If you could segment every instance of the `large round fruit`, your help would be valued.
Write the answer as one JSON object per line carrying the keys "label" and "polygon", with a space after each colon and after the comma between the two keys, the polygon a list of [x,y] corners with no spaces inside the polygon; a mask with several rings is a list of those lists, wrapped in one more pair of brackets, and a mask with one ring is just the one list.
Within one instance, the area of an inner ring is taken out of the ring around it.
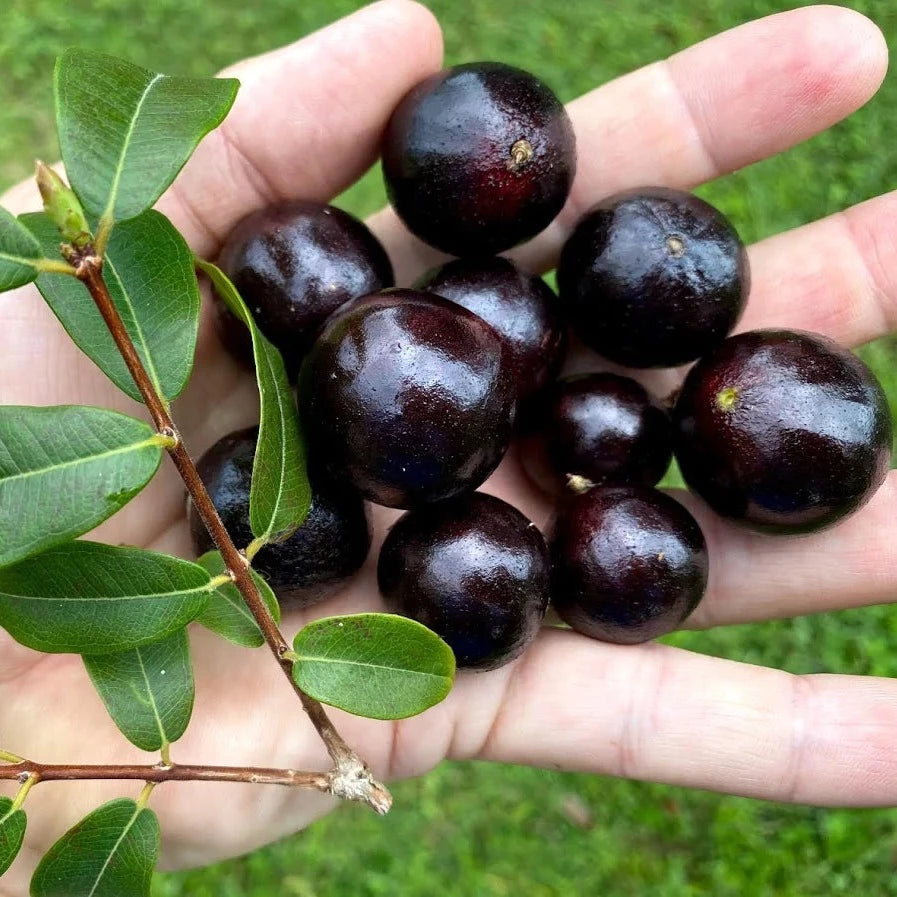
{"label": "large round fruit", "polygon": [[526,71],[495,62],[475,62],[443,70],[412,89],[395,109],[385,132],[382,156],[385,183],[391,203],[409,229],[427,243],[453,255],[491,255],[514,246],[543,230],[561,210],[568,196],[575,171],[575,140],[571,123],[562,104],[547,86]]}
{"label": "large round fruit", "polygon": [[[218,262],[237,289],[265,336],[280,349],[290,369],[298,369],[298,364],[326,317],[348,300],[394,285],[392,266],[383,247],[365,225],[349,213],[318,202],[290,201],[251,213],[237,224],[223,245]],[[249,345],[245,325],[236,319],[222,303],[217,303],[218,321],[224,343],[244,357]]]}
{"label": "large round fruit", "polygon": [[560,297],[578,336],[599,354],[619,364],[640,368],[673,366],[692,361],[721,343],[739,319],[748,295],[749,273],[746,250],[733,226],[717,209],[691,194],[665,188],[651,188],[622,193],[604,200],[583,217],[562,250],[557,273]]}
{"label": "large round fruit", "polygon": [[338,478],[346,477],[373,502],[393,507],[408,508],[475,489],[495,469],[507,448],[512,433],[515,392],[498,335],[483,319],[443,298],[414,290],[390,290],[352,302],[331,317],[303,363],[299,385],[303,426],[308,434],[311,452]]}
{"label": "large round fruit", "polygon": [[695,366],[686,378],[674,412],[675,452],[685,480],[715,511],[740,523],[769,532],[804,533],[827,527],[861,507],[881,484],[888,469],[891,451],[891,420],[885,394],[870,370],[857,357],[820,335],[784,330],[759,330],[733,336]]}
{"label": "large round fruit", "polygon": [[378,583],[388,609],[419,621],[442,637],[453,650],[459,667],[480,670],[493,669],[515,659],[537,634],[548,604],[549,570],[547,550],[541,533],[522,513],[500,499],[481,493],[474,493],[404,514],[389,532],[381,551],[378,567]]}
{"label": "large round fruit", "polygon": [[[312,499],[309,512],[302,526],[287,540],[260,548],[252,563],[272,587],[285,610],[301,608],[324,599],[359,569],[367,557],[371,541],[367,511],[361,496],[344,483],[333,482],[324,475],[311,473]],[[228,532],[238,548],[246,548],[254,540],[249,523],[249,492],[259,428],[253,427],[228,434],[206,451],[197,463],[197,469]],[[215,547],[192,502],[188,505],[188,520],[195,550],[201,554]]]}
{"label": "large round fruit", "polygon": [[696,521],[686,509],[664,493],[645,487],[609,487],[593,489],[572,498],[560,509],[549,538],[552,568],[552,604],[562,619],[579,632],[598,639],[623,644],[640,643],[673,631],[695,608],[705,593],[708,577],[708,557],[704,537]]}

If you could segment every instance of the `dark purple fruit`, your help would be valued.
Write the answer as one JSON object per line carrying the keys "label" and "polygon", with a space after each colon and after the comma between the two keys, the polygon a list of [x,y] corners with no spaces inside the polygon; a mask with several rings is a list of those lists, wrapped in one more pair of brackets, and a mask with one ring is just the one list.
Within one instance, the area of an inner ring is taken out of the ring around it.
{"label": "dark purple fruit", "polygon": [[[315,202],[291,201],[257,211],[242,219],[226,239],[218,262],[237,288],[265,336],[280,349],[289,367],[295,370],[324,320],[344,302],[394,285],[392,266],[381,244],[361,221],[338,208]],[[244,358],[252,358],[247,330],[222,303],[215,304],[224,343]]]}
{"label": "dark purple fruit", "polygon": [[757,330],[732,337],[692,369],[685,381],[674,412],[675,452],[686,483],[718,513],[755,529],[776,533],[801,533],[819,530],[854,512],[868,500],[883,481],[890,463],[892,428],[887,399],[877,379],[861,360],[825,337],[810,333],[780,330]]}
{"label": "dark purple fruit", "polygon": [[594,373],[569,377],[552,384],[540,399],[529,422],[536,432],[527,438],[522,453],[525,468],[535,483],[547,491],[562,494],[568,487],[578,491],[591,486],[608,484],[653,486],[661,479],[669,466],[672,454],[672,432],[669,417],[640,384],[632,379],[609,373]]}
{"label": "dark purple fruit", "polygon": [[708,558],[704,537],[696,521],[686,509],[663,492],[644,487],[609,487],[592,489],[569,500],[559,512],[549,539],[552,565],[551,601],[561,618],[577,631],[601,640],[624,644],[638,644],[673,631],[695,608],[705,593],[708,577]]}
{"label": "dark purple fruit", "polygon": [[458,667],[481,670],[494,669],[516,658],[537,634],[548,604],[549,580],[548,554],[542,534],[521,512],[499,499],[483,493],[474,493],[404,514],[391,529],[382,547],[378,565],[378,583],[388,609],[421,622],[445,640],[454,651]]}
{"label": "dark purple fruit", "polygon": [[460,306],[437,296],[413,290],[395,289],[353,301],[330,318],[302,365],[299,386],[303,421],[314,457],[320,458],[336,478],[346,477],[369,499],[385,506],[408,508],[475,489],[495,469],[507,448],[512,430],[515,393],[498,335],[485,321]]}
{"label": "dark purple fruit", "polygon": [[749,271],[746,251],[734,227],[717,209],[689,193],[663,188],[648,188],[615,195],[601,202],[583,217],[562,250],[557,273],[560,296],[577,335],[597,353],[620,364],[638,368],[674,366],[692,361],[718,346],[732,329],[742,313],[749,291]]}
{"label": "dark purple fruit", "polygon": [[[312,501],[307,518],[299,529],[284,542],[269,545],[259,550],[252,564],[264,577],[277,595],[283,608],[289,610],[305,607],[325,598],[362,566],[370,549],[371,537],[366,506],[358,493],[342,483],[336,483],[321,475],[311,473]],[[197,469],[226,528],[238,548],[245,548],[254,540],[249,524],[249,492],[258,428],[254,427],[231,433],[218,441],[198,460]],[[215,547],[192,502],[188,506],[188,519],[194,546],[199,555]]]}
{"label": "dark purple fruit", "polygon": [[390,201],[408,228],[422,240],[452,255],[491,255],[509,248],[539,233],[555,218],[567,199],[575,171],[576,154],[573,127],[561,103],[548,87],[528,72],[495,62],[477,62],[449,68],[420,83],[405,96],[392,115],[385,134],[382,157],[385,182]]}
{"label": "dark purple fruit", "polygon": [[541,278],[524,271],[509,260],[501,257],[455,260],[429,272],[415,285],[419,288],[437,294],[462,306],[482,318],[493,327],[502,339],[507,350],[510,374],[515,382],[518,399],[527,399],[556,375],[562,363],[566,339],[566,330],[554,292]]}

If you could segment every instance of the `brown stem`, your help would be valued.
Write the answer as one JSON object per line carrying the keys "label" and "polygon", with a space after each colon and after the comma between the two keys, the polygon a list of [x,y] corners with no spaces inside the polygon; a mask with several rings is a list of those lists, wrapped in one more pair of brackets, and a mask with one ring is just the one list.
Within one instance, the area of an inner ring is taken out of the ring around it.
{"label": "brown stem", "polygon": [[290,649],[268,610],[252,578],[246,557],[238,551],[222,522],[186,449],[165,403],[154,387],[110,295],[102,273],[102,259],[88,249],[87,253],[73,250],[68,260],[75,264],[78,278],[85,284],[106,324],[140,392],[158,431],[172,438],[172,444],[166,448],[186,487],[200,516],[271,650],[326,747],[335,767],[334,773],[349,777],[357,785],[357,793],[342,795],[356,799],[366,799],[361,796],[366,780],[370,792],[367,802],[380,811],[391,802],[387,789],[373,778],[365,765],[340,736],[320,703],[303,692],[292,679],[292,660],[285,655]]}
{"label": "brown stem", "polygon": [[23,780],[30,776],[38,782],[73,780],[136,780],[158,783],[173,781],[213,781],[250,783],[312,788],[327,793],[331,792],[331,774],[272,768],[189,765],[176,764],[148,766],[136,765],[77,765],[43,764],[25,760],[19,763],[0,767],[0,780]]}

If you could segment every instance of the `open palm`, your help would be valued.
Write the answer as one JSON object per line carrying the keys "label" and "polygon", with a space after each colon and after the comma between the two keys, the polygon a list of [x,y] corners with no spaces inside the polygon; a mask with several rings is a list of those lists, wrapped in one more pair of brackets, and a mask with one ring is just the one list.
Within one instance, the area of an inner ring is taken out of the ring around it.
{"label": "open palm", "polygon": [[[418,775],[447,757],[488,759],[622,775],[761,797],[821,804],[876,805],[897,803],[897,681],[824,675],[800,677],[654,645],[618,648],[560,630],[546,630],[518,662],[488,674],[460,675],[450,699],[419,717],[393,725],[333,713],[338,729],[381,777]],[[751,23],[601,87],[570,105],[580,147],[579,170],[571,198],[557,222],[514,256],[534,271],[552,268],[562,240],[576,219],[593,201],[622,188],[654,184],[689,188],[786,148],[833,124],[872,96],[886,69],[886,48],[876,27],[855,12],[814,6]],[[385,0],[294,45],[234,67],[243,85],[231,116],[206,140],[160,204],[199,254],[211,258],[235,221],[254,208],[287,198],[330,200],[372,163],[386,118],[406,90],[441,66],[440,29],[427,10],[406,0]],[[687,499],[707,535],[713,562],[709,593],[690,624],[710,626],[885,602],[897,598],[897,479],[893,472],[868,507],[833,532],[775,541],[733,529]],[[897,196],[886,196],[751,247],[753,290],[742,327],[785,326],[820,331],[852,347],[897,327]],[[267,651],[240,649],[196,627],[191,633],[196,674],[196,708],[191,726],[173,751],[174,761],[326,768],[327,755]],[[44,762],[148,762],[115,729],[77,657],[36,655],[0,634],[0,742],[5,749]],[[151,801],[162,822],[164,866],[197,864],[240,853],[304,826],[332,805],[318,793],[248,785],[173,783],[158,788]],[[141,414],[72,343],[32,287],[0,296],[0,401],[4,404],[93,404]],[[211,326],[202,326],[192,383],[173,411],[194,457],[221,436],[258,418],[255,381],[220,348]],[[132,783],[57,783],[31,792],[26,847],[0,887],[22,895],[37,857],[75,820],[108,797],[137,795]],[[190,556],[183,485],[165,462],[159,475],[138,499],[96,531],[95,537]],[[376,507],[374,548],[365,568],[341,594],[309,612],[318,615],[378,608],[375,553],[395,512]],[[401,284],[409,282],[437,257],[385,210],[370,223],[391,254]],[[524,479],[513,451],[485,487],[544,524],[551,507]],[[15,213],[38,207],[33,189],[23,184],[2,201]],[[288,637],[304,622],[298,614],[283,621]],[[578,368],[598,365],[583,353],[571,361]]]}

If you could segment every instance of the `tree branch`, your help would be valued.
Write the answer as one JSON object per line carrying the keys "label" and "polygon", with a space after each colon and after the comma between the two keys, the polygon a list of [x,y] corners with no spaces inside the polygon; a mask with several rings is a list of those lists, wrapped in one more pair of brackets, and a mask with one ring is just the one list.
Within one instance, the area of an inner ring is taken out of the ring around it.
{"label": "tree branch", "polygon": [[292,679],[292,660],[287,655],[289,647],[268,610],[251,576],[247,558],[238,551],[225,528],[184,445],[163,398],[158,395],[108,291],[102,272],[103,261],[90,246],[81,251],[71,246],[68,260],[76,267],[76,275],[87,287],[115,342],[140,392],[159,433],[173,440],[166,448],[191,497],[198,512],[247,606],[258,624],[269,647],[298,697],[326,747],[334,765],[330,778],[338,784],[333,793],[355,800],[363,800],[379,812],[386,812],[392,801],[388,790],[372,776],[366,765],[345,742],[336,730],[321,704],[303,692]]}

